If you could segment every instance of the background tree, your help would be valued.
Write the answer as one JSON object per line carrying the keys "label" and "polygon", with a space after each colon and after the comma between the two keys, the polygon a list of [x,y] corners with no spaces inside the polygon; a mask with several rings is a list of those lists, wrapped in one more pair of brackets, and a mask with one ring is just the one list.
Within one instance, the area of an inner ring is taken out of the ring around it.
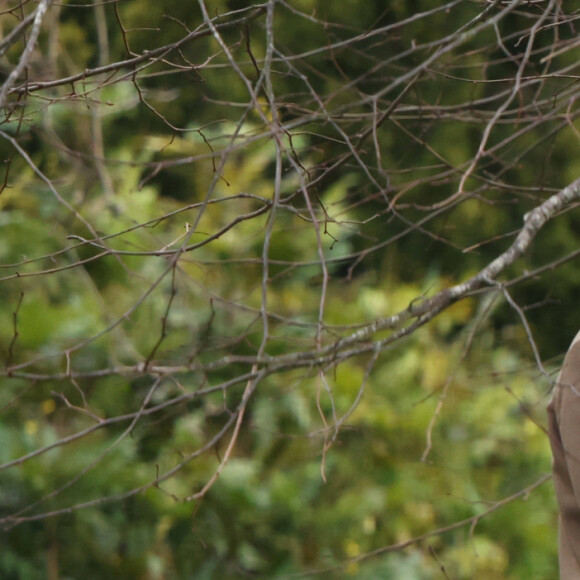
{"label": "background tree", "polygon": [[6,0],[0,10],[1,289],[0,342],[3,359],[0,383],[0,570],[3,578],[235,578],[258,577],[554,579],[556,507],[549,482],[549,452],[543,426],[545,403],[563,352],[580,325],[574,306],[578,288],[576,207],[580,189],[576,167],[579,61],[575,6],[553,0],[410,2],[235,1],[119,0],[86,3]]}

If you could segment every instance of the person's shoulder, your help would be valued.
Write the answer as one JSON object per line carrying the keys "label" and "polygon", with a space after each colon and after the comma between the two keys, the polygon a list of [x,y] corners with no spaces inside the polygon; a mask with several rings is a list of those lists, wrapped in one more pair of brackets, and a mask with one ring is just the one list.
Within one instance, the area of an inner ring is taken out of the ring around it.
{"label": "person's shoulder", "polygon": [[580,331],[578,331],[578,332],[572,341],[569,348],[569,351],[580,343]]}
{"label": "person's shoulder", "polygon": [[559,379],[560,384],[564,383],[565,384],[580,385],[580,332],[578,332],[571,344],[566,354]]}

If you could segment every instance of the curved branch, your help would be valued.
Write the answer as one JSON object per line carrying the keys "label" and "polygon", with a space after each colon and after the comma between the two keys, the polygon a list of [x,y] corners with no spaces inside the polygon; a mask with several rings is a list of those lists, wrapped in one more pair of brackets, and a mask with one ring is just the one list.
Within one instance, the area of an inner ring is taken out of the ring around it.
{"label": "curved branch", "polygon": [[[0,89],[0,109],[4,107],[6,103],[6,98],[8,93],[21,75],[28,64],[29,61],[37,42],[43,20],[50,4],[52,0],[41,0],[35,12],[34,19],[32,26],[31,33],[17,65],[11,72],[6,80]],[[23,25],[27,20],[22,23]]]}

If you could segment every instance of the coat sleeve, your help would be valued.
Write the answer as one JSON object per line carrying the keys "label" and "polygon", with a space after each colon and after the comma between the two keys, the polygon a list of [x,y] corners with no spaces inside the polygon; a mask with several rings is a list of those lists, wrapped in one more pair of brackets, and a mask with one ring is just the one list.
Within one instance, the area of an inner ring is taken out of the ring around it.
{"label": "coat sleeve", "polygon": [[560,573],[561,580],[580,580],[580,341],[577,337],[568,352],[550,404],[548,408],[548,428],[553,457],[554,484],[560,510],[559,551]]}

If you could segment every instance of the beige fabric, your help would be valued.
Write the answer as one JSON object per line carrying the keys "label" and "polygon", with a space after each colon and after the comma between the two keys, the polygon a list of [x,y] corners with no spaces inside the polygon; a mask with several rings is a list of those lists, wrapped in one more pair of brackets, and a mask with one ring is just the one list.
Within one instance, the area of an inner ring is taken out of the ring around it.
{"label": "beige fabric", "polygon": [[555,490],[560,509],[559,542],[560,580],[580,580],[580,332],[573,342],[565,358],[563,366],[548,409],[548,428],[553,456],[553,469]]}

